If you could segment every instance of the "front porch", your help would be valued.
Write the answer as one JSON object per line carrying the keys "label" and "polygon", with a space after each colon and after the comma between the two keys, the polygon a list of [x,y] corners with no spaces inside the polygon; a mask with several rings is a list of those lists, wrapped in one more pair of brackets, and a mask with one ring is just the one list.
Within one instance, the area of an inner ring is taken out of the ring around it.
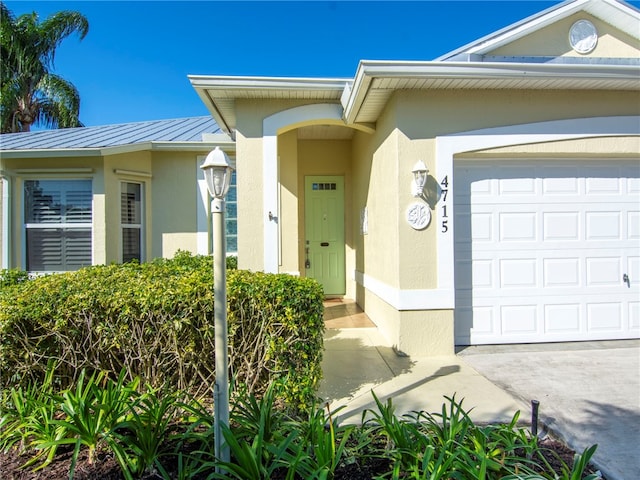
{"label": "front porch", "polygon": [[354,300],[345,298],[329,298],[324,301],[324,312],[325,328],[330,329],[361,328],[377,328],[374,324]]}

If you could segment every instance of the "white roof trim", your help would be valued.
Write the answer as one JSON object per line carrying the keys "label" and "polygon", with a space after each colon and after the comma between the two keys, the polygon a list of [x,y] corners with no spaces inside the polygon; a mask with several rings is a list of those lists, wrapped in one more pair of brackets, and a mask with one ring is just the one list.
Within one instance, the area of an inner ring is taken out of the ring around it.
{"label": "white roof trim", "polygon": [[235,142],[230,140],[223,142],[147,142],[135,144],[110,147],[93,148],[29,149],[4,150],[2,153],[2,159],[77,157],[97,157],[142,151],[173,151],[196,152],[207,152],[219,146],[226,152],[230,154],[235,154]]}
{"label": "white roof trim", "polygon": [[355,79],[350,95],[343,104],[345,121],[348,125],[354,123],[371,87],[373,80],[381,78],[433,78],[460,79],[469,82],[484,82],[491,80],[518,79],[536,81],[543,79],[573,79],[588,80],[603,79],[627,81],[638,80],[638,88],[640,88],[640,70],[638,66],[629,65],[585,64],[544,64],[489,62],[435,62],[371,61],[361,61]]}
{"label": "white roof trim", "polygon": [[244,76],[226,76],[188,75],[190,82],[220,128],[231,136],[235,128],[235,115],[224,111],[224,102],[232,102],[239,97],[245,97],[248,92],[259,98],[263,96],[266,98],[274,92],[306,92],[310,99],[322,94],[320,92],[335,91],[337,101],[344,90],[354,80],[346,78],[318,78],[284,77]]}
{"label": "white roof trim", "polygon": [[[640,21],[640,12],[630,5],[616,0],[570,0],[540,12],[468,44],[437,58],[436,61],[445,61],[450,60],[461,54],[474,55],[482,55],[534,32],[562,19],[579,12],[584,11],[610,24],[636,39],[640,39],[640,29],[638,25]],[[629,17],[635,18],[635,22],[628,22]]]}
{"label": "white roof trim", "polygon": [[[519,88],[566,88],[562,81],[575,80],[585,88],[602,89],[640,89],[640,70],[637,65],[617,64],[527,63],[467,61],[520,38],[577,12],[584,11],[606,22],[640,40],[640,11],[621,0],[570,0],[547,9],[432,61],[360,61],[355,79],[319,78],[249,77],[192,75],[188,78],[217,123],[226,132],[232,135],[236,126],[235,103],[236,98],[246,98],[249,91],[253,98],[278,98],[279,92],[286,98],[286,92],[308,92],[307,99],[313,99],[327,93],[340,92],[334,99],[343,106],[345,123],[350,126],[360,122],[374,122],[374,112],[360,115],[370,93],[374,91],[378,79],[453,80],[451,88],[458,86],[466,88],[502,88],[511,80],[516,80]],[[390,96],[394,87],[388,86],[377,91],[377,101],[384,101],[383,89]],[[433,83],[422,82],[422,88],[436,88]],[[598,81],[598,87],[589,87],[590,81]],[[398,85],[398,89],[414,87]]]}
{"label": "white roof trim", "polygon": [[268,89],[285,90],[306,90],[343,89],[346,82],[351,82],[351,79],[341,78],[319,78],[285,77],[245,76],[220,76],[198,75],[188,75],[189,80],[194,88],[206,88],[212,90],[226,90],[230,89],[241,90],[264,90]]}

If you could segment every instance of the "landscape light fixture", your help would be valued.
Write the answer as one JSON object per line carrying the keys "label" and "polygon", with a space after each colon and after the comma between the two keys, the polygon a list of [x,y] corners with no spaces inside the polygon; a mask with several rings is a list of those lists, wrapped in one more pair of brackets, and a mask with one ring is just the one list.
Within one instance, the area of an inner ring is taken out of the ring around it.
{"label": "landscape light fixture", "polygon": [[223,462],[230,462],[230,449],[223,441],[222,425],[229,426],[229,384],[228,361],[228,336],[227,319],[225,215],[225,205],[224,198],[228,192],[234,167],[226,153],[217,147],[209,153],[200,168],[203,170],[209,193],[213,199],[211,205],[213,228],[213,263],[214,285],[214,324],[215,338],[214,342],[215,360],[214,409],[214,452],[217,459]]}
{"label": "landscape light fixture", "polygon": [[217,147],[209,153],[200,168],[203,170],[208,189],[210,194],[213,199],[218,199],[223,200],[228,192],[234,167],[227,154],[218,147]]}

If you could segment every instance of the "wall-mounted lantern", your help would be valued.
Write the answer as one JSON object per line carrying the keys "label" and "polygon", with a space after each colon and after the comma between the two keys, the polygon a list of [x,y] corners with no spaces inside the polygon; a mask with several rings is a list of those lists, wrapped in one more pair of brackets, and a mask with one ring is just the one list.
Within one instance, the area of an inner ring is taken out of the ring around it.
{"label": "wall-mounted lantern", "polygon": [[414,166],[412,170],[413,176],[414,176],[413,191],[412,193],[414,197],[423,197],[424,191],[429,171],[425,164],[422,160],[418,160]]}

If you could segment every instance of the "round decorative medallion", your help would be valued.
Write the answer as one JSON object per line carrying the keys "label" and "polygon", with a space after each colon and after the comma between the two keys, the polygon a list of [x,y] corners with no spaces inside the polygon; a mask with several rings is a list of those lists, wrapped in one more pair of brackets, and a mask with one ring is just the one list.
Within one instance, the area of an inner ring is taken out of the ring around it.
{"label": "round decorative medallion", "polygon": [[572,48],[577,52],[581,54],[587,54],[594,50],[596,46],[598,38],[598,34],[595,26],[589,20],[579,20],[571,26],[569,34],[569,40]]}
{"label": "round decorative medallion", "polygon": [[408,207],[407,212],[407,221],[411,227],[417,230],[421,230],[425,228],[429,225],[431,218],[431,213],[427,205],[423,203],[418,202],[414,202]]}

